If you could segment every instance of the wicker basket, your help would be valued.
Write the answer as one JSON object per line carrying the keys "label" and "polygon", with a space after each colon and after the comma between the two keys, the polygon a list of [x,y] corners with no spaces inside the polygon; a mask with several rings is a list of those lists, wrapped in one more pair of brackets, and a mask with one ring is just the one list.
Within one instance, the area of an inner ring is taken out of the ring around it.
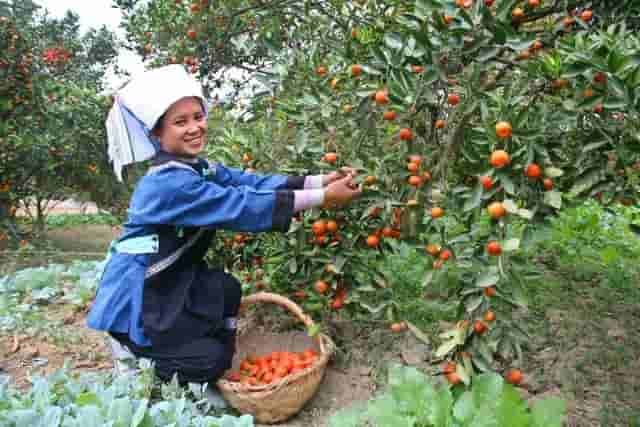
{"label": "wicker basket", "polygon": [[[249,332],[238,335],[236,350],[231,370],[238,370],[240,362],[249,354],[262,354],[274,351],[286,351],[299,352],[309,348],[316,350],[320,354],[313,365],[297,373],[288,375],[280,381],[264,385],[251,385],[227,381],[224,376],[217,382],[217,386],[227,401],[242,414],[252,414],[258,423],[271,424],[283,421],[296,414],[315,393],[322,380],[326,366],[335,348],[334,344],[328,336],[319,333],[315,338],[309,337],[305,332],[275,333],[269,334]],[[314,324],[313,320],[303,312],[299,306],[287,298],[276,294],[261,292],[243,298],[241,306],[258,303],[274,303],[287,309],[308,328]]]}

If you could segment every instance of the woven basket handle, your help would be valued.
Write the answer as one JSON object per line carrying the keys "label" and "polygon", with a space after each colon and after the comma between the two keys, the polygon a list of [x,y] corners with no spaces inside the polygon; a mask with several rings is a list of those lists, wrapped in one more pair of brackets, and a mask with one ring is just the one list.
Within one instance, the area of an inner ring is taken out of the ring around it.
{"label": "woven basket handle", "polygon": [[[242,298],[241,305],[241,310],[248,305],[259,303],[272,303],[287,309],[298,319],[303,323],[308,330],[315,324],[311,317],[305,314],[304,313],[301,307],[289,299],[281,295],[267,292],[259,292]],[[322,340],[318,334],[315,339],[318,343],[321,352],[325,354],[325,348]]]}

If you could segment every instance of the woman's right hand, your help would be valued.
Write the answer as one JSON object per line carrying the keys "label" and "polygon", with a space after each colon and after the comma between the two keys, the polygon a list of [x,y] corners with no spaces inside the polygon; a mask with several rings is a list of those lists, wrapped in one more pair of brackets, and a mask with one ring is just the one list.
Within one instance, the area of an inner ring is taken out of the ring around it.
{"label": "woman's right hand", "polygon": [[324,200],[324,207],[340,207],[349,203],[354,199],[360,196],[362,192],[362,188],[355,185],[353,181],[353,174],[347,174],[346,176],[335,181],[329,184],[325,187]]}

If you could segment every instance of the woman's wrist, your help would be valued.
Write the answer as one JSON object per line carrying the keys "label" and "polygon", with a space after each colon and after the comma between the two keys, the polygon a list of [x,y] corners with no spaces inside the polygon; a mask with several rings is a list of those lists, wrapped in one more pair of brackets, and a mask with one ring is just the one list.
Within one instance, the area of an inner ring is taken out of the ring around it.
{"label": "woman's wrist", "polygon": [[305,190],[294,190],[294,212],[298,212],[304,210],[314,207],[320,206],[324,203],[325,199],[325,189],[307,189]]}
{"label": "woman's wrist", "polygon": [[327,181],[326,175],[309,175],[305,177],[304,190],[319,189],[323,188],[326,184],[326,179]]}

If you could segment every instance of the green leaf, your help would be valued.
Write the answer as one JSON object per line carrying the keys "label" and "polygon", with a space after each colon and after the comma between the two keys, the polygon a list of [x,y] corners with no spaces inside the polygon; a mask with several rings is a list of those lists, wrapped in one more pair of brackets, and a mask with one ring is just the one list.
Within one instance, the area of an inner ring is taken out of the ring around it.
{"label": "green leaf", "polygon": [[493,58],[500,52],[501,48],[500,46],[491,46],[489,47],[485,47],[481,49],[480,50],[476,56],[477,60],[481,62],[484,62],[492,58]]}
{"label": "green leaf", "polygon": [[488,406],[491,407],[495,407],[497,401],[502,393],[504,382],[502,377],[494,373],[483,373],[474,378],[472,390],[475,404],[478,407]]}
{"label": "green leaf", "polygon": [[545,176],[552,178],[560,177],[564,174],[563,170],[555,167],[546,167],[544,171]]}
{"label": "green leaf", "polygon": [[519,249],[520,243],[520,239],[516,238],[512,238],[507,240],[503,242],[502,249],[506,252],[511,252],[516,250]]}
{"label": "green leaf", "polygon": [[532,407],[531,411],[532,415],[532,427],[561,427],[566,411],[565,401],[555,397],[549,397],[535,402]]}
{"label": "green leaf", "polygon": [[396,33],[386,33],[384,37],[384,39],[385,45],[392,49],[396,50],[400,50],[403,46],[402,38],[400,34]]}
{"label": "green leaf", "polygon": [[481,204],[482,200],[483,188],[481,184],[477,184],[471,196],[466,200],[463,208],[463,212],[467,212],[476,208]]}
{"label": "green leaf", "polygon": [[79,406],[95,405],[99,405],[99,400],[96,394],[94,393],[89,392],[85,392],[78,395],[76,398],[75,404]]}
{"label": "green leaf", "polygon": [[503,201],[503,205],[505,209],[508,213],[512,213],[517,214],[519,209],[518,207],[514,201],[510,199],[506,199]]}
{"label": "green leaf", "polygon": [[439,346],[435,353],[435,357],[437,358],[441,358],[448,354],[452,351],[459,345],[459,341],[455,339],[451,339],[444,342]]}
{"label": "green leaf", "polygon": [[453,410],[453,414],[455,419],[460,422],[464,425],[466,425],[473,419],[476,408],[476,405],[474,404],[473,395],[470,391],[465,391],[458,399],[455,404]]}
{"label": "green leaf", "polygon": [[528,407],[526,401],[523,400],[515,388],[507,383],[504,388],[497,406],[495,413],[496,420],[499,426],[520,427],[529,427],[531,417],[528,412]]}
{"label": "green leaf", "polygon": [[558,191],[554,190],[550,191],[548,191],[544,192],[543,202],[548,205],[551,206],[556,209],[561,209],[562,205],[562,193]]}
{"label": "green leaf", "polygon": [[488,272],[479,277],[476,281],[475,286],[483,288],[490,287],[498,283],[500,276],[497,274],[492,272]]}

